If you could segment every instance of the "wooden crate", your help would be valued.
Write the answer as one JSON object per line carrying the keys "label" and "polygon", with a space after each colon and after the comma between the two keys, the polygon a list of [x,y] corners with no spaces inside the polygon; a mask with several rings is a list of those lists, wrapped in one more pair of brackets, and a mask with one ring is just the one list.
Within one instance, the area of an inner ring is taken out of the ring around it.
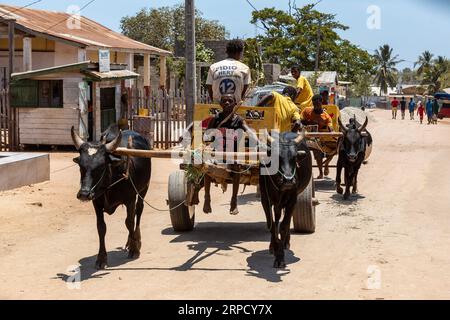
{"label": "wooden crate", "polygon": [[149,143],[150,147],[150,149],[154,149],[155,124],[155,119],[154,117],[146,116],[134,116],[133,119],[133,130],[141,135],[146,138]]}

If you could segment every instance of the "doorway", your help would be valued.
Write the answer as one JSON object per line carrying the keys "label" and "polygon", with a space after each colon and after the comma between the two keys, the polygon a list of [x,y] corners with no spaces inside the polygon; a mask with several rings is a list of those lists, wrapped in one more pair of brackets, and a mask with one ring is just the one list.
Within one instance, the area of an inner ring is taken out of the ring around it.
{"label": "doorway", "polygon": [[109,126],[116,123],[116,96],[115,98],[116,92],[116,87],[110,88],[104,88],[100,89],[100,96],[101,118],[101,131],[103,132],[107,130]]}

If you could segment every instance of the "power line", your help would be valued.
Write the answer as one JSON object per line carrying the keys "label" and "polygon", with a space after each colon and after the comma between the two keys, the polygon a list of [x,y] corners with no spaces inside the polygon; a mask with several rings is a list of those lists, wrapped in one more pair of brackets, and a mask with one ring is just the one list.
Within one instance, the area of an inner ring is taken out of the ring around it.
{"label": "power line", "polygon": [[[66,21],[67,21],[67,18],[65,18],[55,24],[43,30],[42,32],[45,32],[53,28]],[[80,12],[86,8],[94,2],[97,0],[91,0],[81,8],[80,8],[79,12]],[[80,21],[81,21],[81,17],[79,18],[77,17],[73,19],[76,19]]]}
{"label": "power line", "polygon": [[24,6],[16,9],[0,16],[0,18],[2,18],[8,15],[12,14],[21,10],[29,7],[37,3],[39,3],[43,1],[44,0],[38,0],[36,1],[35,1]]}

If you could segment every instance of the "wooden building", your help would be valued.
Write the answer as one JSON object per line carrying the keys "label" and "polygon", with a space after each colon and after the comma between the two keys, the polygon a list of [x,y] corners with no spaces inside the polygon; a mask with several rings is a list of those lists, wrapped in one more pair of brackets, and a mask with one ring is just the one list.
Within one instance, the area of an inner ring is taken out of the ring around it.
{"label": "wooden building", "polygon": [[9,62],[8,22],[14,21],[14,37],[13,64],[11,90],[12,96],[11,105],[18,109],[19,140],[21,144],[60,145],[71,144],[69,132],[72,125],[79,129],[81,135],[92,140],[98,139],[102,130],[110,124],[119,120],[123,113],[124,106],[121,97],[124,93],[136,88],[142,92],[149,92],[152,78],[150,63],[151,59],[158,58],[160,62],[160,85],[164,86],[166,82],[166,58],[170,52],[135,41],[84,17],[74,17],[67,13],[16,7],[0,4],[0,67],[6,68],[9,74]]}

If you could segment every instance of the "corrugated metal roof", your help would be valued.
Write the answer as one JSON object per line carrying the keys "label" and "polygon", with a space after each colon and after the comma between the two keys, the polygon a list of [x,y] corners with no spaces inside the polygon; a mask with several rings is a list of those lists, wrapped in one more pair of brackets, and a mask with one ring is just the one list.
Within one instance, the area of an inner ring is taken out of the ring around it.
{"label": "corrugated metal roof", "polygon": [[[338,80],[338,77],[337,72],[333,71],[324,71],[322,72],[317,72],[321,74],[320,75],[317,80],[317,84],[321,85],[322,84],[337,84]],[[307,78],[312,78],[315,72],[313,71],[303,71],[302,70],[301,75]]]}
{"label": "corrugated metal roof", "polygon": [[133,79],[138,78],[140,75],[131,71],[127,70],[121,70],[106,72],[102,72],[87,70],[83,71],[83,73],[87,75],[89,77],[96,81],[112,80]]}
{"label": "corrugated metal roof", "polygon": [[85,62],[81,62],[72,64],[62,65],[54,67],[34,70],[18,73],[13,73],[11,76],[13,81],[16,81],[25,79],[29,79],[34,77],[56,73],[60,72],[79,71],[89,66],[91,62],[86,60]]}
{"label": "corrugated metal roof", "polygon": [[80,17],[80,28],[72,28],[67,22],[74,19],[69,13],[32,9],[26,8],[22,9],[15,6],[0,4],[0,14],[3,19],[16,19],[17,25],[35,32],[79,44],[83,46],[92,47],[91,46],[109,49],[120,49],[133,51],[135,52],[150,53],[158,55],[171,55],[171,52],[142,43],[131,39],[119,33],[115,32],[96,22],[85,17]]}

